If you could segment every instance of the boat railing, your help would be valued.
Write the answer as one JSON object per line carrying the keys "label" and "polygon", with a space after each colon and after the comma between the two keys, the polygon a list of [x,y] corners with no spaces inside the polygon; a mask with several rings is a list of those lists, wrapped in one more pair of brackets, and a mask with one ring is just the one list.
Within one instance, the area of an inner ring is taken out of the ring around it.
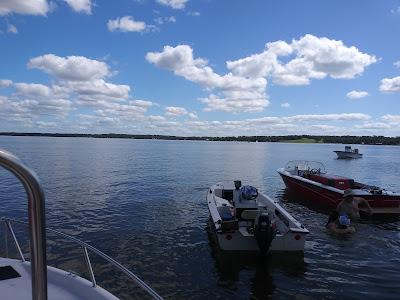
{"label": "boat railing", "polygon": [[[97,286],[96,278],[93,269],[91,261],[89,255],[89,251],[95,254],[111,264],[114,267],[126,275],[138,285],[142,289],[155,299],[163,299],[155,291],[131,271],[121,264],[103,252],[93,246],[74,237],[61,232],[50,228],[46,228],[47,231],[72,242],[76,244],[81,247],[87,270],[93,287]],[[18,254],[18,255],[22,261],[26,261],[25,257],[22,251],[14,230],[12,224],[14,223],[24,225],[29,225],[28,222],[13,219],[9,218],[2,218],[1,221],[4,222],[6,231],[9,233]],[[8,235],[5,235],[5,243],[7,246]],[[8,247],[6,247],[6,254],[8,257]]]}
{"label": "boat railing", "polygon": [[[8,152],[0,149],[0,165],[17,177],[22,184],[26,192],[28,201],[28,221],[29,229],[30,251],[30,258],[32,285],[32,299],[37,300],[47,300],[47,267],[46,244],[45,207],[45,198],[43,190],[38,178],[34,172],[24,164],[19,158]],[[139,278],[125,267],[102,252],[94,247],[73,237],[52,229],[46,229],[72,241],[73,241],[82,247],[93,286],[96,286],[96,282],[89,256],[87,251],[89,250],[106,260],[129,277],[140,287],[155,299],[162,299],[158,294]],[[20,257],[23,262],[25,258],[14,232],[11,222],[16,222],[20,223],[21,221],[9,219],[4,219],[6,226],[6,232],[10,233]]]}
{"label": "boat railing", "polygon": [[292,160],[294,161],[289,161],[285,166],[285,171],[287,171],[291,173],[295,173],[299,171],[315,171],[319,173],[320,174],[326,174],[327,172],[324,165],[320,162],[315,161],[297,160]]}

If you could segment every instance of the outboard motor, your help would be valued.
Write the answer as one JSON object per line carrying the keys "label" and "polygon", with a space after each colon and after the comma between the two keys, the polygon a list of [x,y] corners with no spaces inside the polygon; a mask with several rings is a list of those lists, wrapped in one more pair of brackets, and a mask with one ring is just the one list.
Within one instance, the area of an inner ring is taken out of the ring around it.
{"label": "outboard motor", "polygon": [[254,234],[258,245],[262,254],[266,254],[267,253],[274,238],[276,234],[276,226],[275,222],[267,210],[261,210],[257,216],[255,224],[255,229]]}

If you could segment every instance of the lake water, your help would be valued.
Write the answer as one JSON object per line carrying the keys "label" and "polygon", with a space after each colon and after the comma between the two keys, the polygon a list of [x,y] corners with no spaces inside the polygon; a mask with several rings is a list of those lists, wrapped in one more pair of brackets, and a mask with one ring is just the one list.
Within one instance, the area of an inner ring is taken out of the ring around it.
{"label": "lake water", "polygon": [[[341,298],[364,299],[398,299],[400,291],[400,219],[365,221],[357,226],[358,232],[350,238],[339,238],[328,233],[324,227],[328,212],[302,203],[288,193],[276,170],[291,159],[320,160],[331,173],[346,175],[367,183],[400,192],[400,146],[358,146],[364,158],[357,160],[336,160],[333,150],[342,149],[345,145],[312,144],[209,142],[72,138],[23,137],[0,137],[0,148],[12,151],[36,171],[45,189],[47,222],[49,226],[88,242],[122,263],[143,279],[165,298],[178,299],[302,299]],[[205,199],[207,188],[216,182],[227,179],[240,179],[255,186],[267,194],[280,200],[283,206],[310,231],[303,256],[274,256],[263,259],[254,255],[239,255],[222,256],[207,234],[208,211]],[[27,219],[25,194],[17,180],[6,171],[0,169],[0,216]],[[99,284],[110,289],[123,299],[129,299],[133,296],[144,297],[133,284],[103,261],[92,256]],[[59,247],[53,242],[48,243],[49,261],[58,266],[86,276],[80,249],[58,238]],[[24,228],[19,228],[16,235],[24,238]],[[49,233],[48,240],[55,240]],[[23,251],[28,252],[26,242]]]}

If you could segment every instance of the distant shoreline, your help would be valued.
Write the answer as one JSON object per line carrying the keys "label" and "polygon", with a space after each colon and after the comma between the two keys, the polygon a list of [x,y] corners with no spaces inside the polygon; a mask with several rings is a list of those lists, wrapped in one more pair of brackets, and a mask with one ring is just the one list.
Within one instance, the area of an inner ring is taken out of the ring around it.
{"label": "distant shoreline", "polygon": [[145,139],[168,140],[181,140],[204,141],[228,141],[251,142],[275,142],[298,143],[317,143],[340,144],[355,144],[378,145],[400,145],[400,137],[370,136],[325,136],[303,135],[271,136],[230,136],[222,137],[200,136],[182,136],[160,135],[145,135],[123,134],[117,134],[113,133],[105,134],[89,134],[67,133],[32,133],[10,132],[0,132],[0,136],[27,136],[60,137],[73,137],[96,138],[111,138],[134,139]]}

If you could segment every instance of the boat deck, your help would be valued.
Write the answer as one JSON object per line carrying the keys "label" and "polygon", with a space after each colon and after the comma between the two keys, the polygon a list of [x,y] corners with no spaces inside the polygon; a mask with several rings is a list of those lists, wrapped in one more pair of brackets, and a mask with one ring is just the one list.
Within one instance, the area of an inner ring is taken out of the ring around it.
{"label": "boat deck", "polygon": [[[94,287],[91,282],[72,273],[51,267],[47,267],[48,285],[48,299],[67,300],[89,299],[108,300],[114,300],[119,299],[110,293],[98,286]],[[31,277],[31,267],[29,262],[23,262],[19,260],[4,258],[0,258],[0,299],[32,300]],[[9,266],[12,268],[3,268]]]}

